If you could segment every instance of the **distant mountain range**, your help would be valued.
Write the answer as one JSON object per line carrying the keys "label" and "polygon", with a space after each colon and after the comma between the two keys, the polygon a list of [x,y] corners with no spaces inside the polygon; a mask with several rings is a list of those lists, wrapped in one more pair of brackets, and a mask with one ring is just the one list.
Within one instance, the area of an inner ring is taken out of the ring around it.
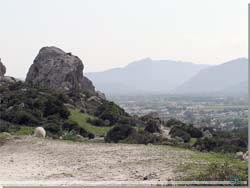
{"label": "distant mountain range", "polygon": [[133,62],[122,68],[116,68],[101,72],[84,73],[86,76],[92,80],[97,89],[98,89],[109,95],[110,94],[114,95],[119,94],[127,95],[130,94],[156,94],[160,93],[185,94],[207,94],[211,93],[230,94],[247,94],[248,66],[248,59],[242,58],[237,59],[218,65],[213,66],[201,64],[197,64],[186,62],[167,60],[153,60],[148,58]]}
{"label": "distant mountain range", "polygon": [[209,67],[209,65],[205,65],[195,64],[189,62],[185,62],[166,60],[153,60],[148,58],[133,62],[122,68],[116,68],[101,72],[85,73],[88,78],[92,80],[97,89],[102,91],[107,94],[127,94],[150,93],[164,93],[169,92],[192,77],[196,74],[201,70],[205,68]]}
{"label": "distant mountain range", "polygon": [[247,79],[248,73],[248,59],[244,58],[240,58],[222,64],[204,69],[183,84],[178,87],[174,92],[183,94],[184,93],[192,94],[215,93],[223,93],[228,94],[239,93],[247,93],[247,83],[248,77]]}

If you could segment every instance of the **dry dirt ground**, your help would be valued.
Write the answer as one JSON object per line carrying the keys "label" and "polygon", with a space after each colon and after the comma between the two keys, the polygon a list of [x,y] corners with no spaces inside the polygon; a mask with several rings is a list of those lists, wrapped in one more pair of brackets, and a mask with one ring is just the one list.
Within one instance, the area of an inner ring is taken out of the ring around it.
{"label": "dry dirt ground", "polygon": [[16,139],[10,139],[4,144],[0,146],[0,181],[41,180],[69,181],[73,180],[88,181],[103,181],[110,180],[121,181],[155,180],[159,181],[174,180],[183,173],[178,170],[178,166],[185,163],[190,159],[189,154],[192,151],[186,150],[180,150],[167,146],[115,144],[97,143],[78,143],[55,140],[45,140],[29,136]]}

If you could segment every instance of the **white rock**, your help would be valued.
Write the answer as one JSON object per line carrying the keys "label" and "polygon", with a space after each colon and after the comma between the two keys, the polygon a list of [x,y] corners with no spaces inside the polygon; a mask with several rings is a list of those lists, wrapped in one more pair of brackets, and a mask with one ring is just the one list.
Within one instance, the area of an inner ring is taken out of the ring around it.
{"label": "white rock", "polygon": [[42,127],[37,127],[34,132],[34,136],[36,137],[45,138],[46,136],[46,132],[44,128]]}

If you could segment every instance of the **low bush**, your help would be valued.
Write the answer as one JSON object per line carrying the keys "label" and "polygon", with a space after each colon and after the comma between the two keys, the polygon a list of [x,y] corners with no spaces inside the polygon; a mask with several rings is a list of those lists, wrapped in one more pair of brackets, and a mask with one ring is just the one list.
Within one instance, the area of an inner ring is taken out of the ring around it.
{"label": "low bush", "polygon": [[247,169],[245,169],[245,173],[244,174],[240,173],[242,172],[242,169],[238,168],[240,167],[236,168],[228,162],[223,163],[219,163],[213,162],[212,164],[211,162],[205,172],[199,173],[197,177],[195,177],[195,180],[200,181],[229,181],[233,178],[237,178],[240,181],[246,181],[247,179]]}
{"label": "low bush", "polygon": [[15,134],[20,135],[32,135],[34,133],[34,129],[36,128],[32,127],[26,127],[22,126],[21,128],[20,126],[20,130]]}
{"label": "low bush", "polygon": [[87,120],[86,121],[91,124],[95,126],[97,126],[101,127],[102,126],[106,126],[104,120],[97,118],[87,118]]}
{"label": "low bush", "polygon": [[26,111],[16,110],[14,109],[8,112],[1,112],[1,114],[0,118],[7,121],[17,124],[24,125],[35,125],[39,122],[37,118],[30,113]]}
{"label": "low bush", "polygon": [[[56,138],[62,135],[62,126],[61,124],[53,123],[52,122],[50,123],[44,124],[44,129],[46,130],[46,134],[47,134],[52,137],[55,138]],[[55,136],[52,136],[53,135]]]}
{"label": "low bush", "polygon": [[112,142],[116,143],[127,138],[131,135],[135,133],[136,131],[133,127],[126,125],[118,125],[114,127],[108,131],[106,136],[105,137],[105,141],[108,142]]}
{"label": "low bush", "polygon": [[147,123],[147,125],[144,130],[150,133],[160,133],[161,131],[160,126],[158,121],[154,120],[149,120]]}
{"label": "low bush", "polygon": [[73,131],[67,131],[63,132],[62,137],[63,141],[64,140],[79,141],[79,139],[77,135],[76,131],[72,130]]}
{"label": "low bush", "polygon": [[68,120],[64,122],[62,126],[62,130],[65,131],[74,131],[80,135],[86,137],[88,136],[88,132],[83,128],[80,126],[79,125],[77,122],[70,120]]}
{"label": "low bush", "polygon": [[0,119],[0,132],[9,132],[9,128],[11,124],[8,122],[4,121]]}
{"label": "low bush", "polygon": [[105,101],[103,104],[98,107],[95,113],[95,117],[96,116],[104,120],[108,120],[110,121],[110,125],[113,125],[118,122],[119,119],[124,116],[129,116],[125,111],[125,110],[120,107],[113,102]]}
{"label": "low bush", "polygon": [[184,142],[189,142],[190,138],[191,140],[191,135],[190,137],[189,133],[185,132],[185,131],[178,127],[174,127],[170,130],[169,135],[170,133],[171,137],[178,137],[182,138]]}
{"label": "low bush", "polygon": [[157,136],[146,131],[140,130],[137,132],[135,132],[129,136],[123,141],[124,143],[137,144],[150,144],[148,143],[155,144],[161,144],[163,140],[162,139],[160,136]]}
{"label": "low bush", "polygon": [[190,135],[192,138],[201,138],[203,135],[202,131],[199,129],[194,127],[190,127],[187,131]]}
{"label": "low bush", "polygon": [[69,117],[70,113],[65,106],[64,106],[62,101],[61,101],[57,98],[53,96],[54,97],[50,96],[52,97],[48,97],[48,99],[44,104],[44,115],[45,117],[55,114],[59,114],[61,118],[67,119]]}
{"label": "low bush", "polygon": [[88,133],[88,138],[90,139],[94,139],[95,137],[96,136],[92,133]]}
{"label": "low bush", "polygon": [[[233,139],[232,138],[224,139],[226,138],[211,137],[213,138],[209,138],[197,139],[197,140],[193,146],[197,149],[201,151],[210,151],[226,153],[235,153],[239,151],[243,151],[244,153],[247,149],[247,147],[246,143],[242,143],[241,141],[237,142]],[[244,145],[241,145],[242,144]]]}
{"label": "low bush", "polygon": [[181,121],[176,119],[169,119],[168,121],[164,123],[164,126],[168,127],[177,126],[181,126],[186,124]]}
{"label": "low bush", "polygon": [[38,120],[30,113],[25,111],[16,111],[15,113],[14,111],[12,122],[14,123],[24,125],[34,125],[38,124]]}
{"label": "low bush", "polygon": [[206,138],[202,139],[197,139],[197,140],[193,146],[197,149],[201,151],[210,151],[214,149],[215,147],[216,149],[216,145],[217,145],[214,139]]}

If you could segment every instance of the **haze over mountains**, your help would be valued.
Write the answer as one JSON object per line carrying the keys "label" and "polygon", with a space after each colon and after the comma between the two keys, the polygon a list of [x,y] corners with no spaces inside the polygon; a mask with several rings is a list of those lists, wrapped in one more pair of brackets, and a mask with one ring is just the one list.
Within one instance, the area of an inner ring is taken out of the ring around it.
{"label": "haze over mountains", "polygon": [[243,94],[247,93],[247,89],[248,61],[246,58],[240,58],[218,65],[213,66],[201,64],[196,64],[188,62],[184,62],[168,60],[153,60],[148,58],[133,62],[122,68],[116,68],[101,72],[88,73],[85,75],[94,82],[96,88],[108,94],[121,94],[125,95],[130,94],[154,94],[163,93],[186,94],[207,94],[211,93],[232,94]]}
{"label": "haze over mountains", "polygon": [[101,72],[90,73],[86,73],[86,76],[92,80],[97,88],[107,94],[127,94],[150,93],[164,93],[169,92],[193,76],[201,70],[209,66],[207,65],[201,65],[195,64],[188,62],[184,62],[168,60],[153,60],[148,58],[133,62],[122,68],[116,68]]}
{"label": "haze over mountains", "polygon": [[248,60],[245,58],[240,58],[225,63],[202,70],[197,74],[193,77],[177,88],[174,92],[181,93],[197,94],[208,93],[217,93],[234,94],[247,93],[247,87],[248,65]]}

